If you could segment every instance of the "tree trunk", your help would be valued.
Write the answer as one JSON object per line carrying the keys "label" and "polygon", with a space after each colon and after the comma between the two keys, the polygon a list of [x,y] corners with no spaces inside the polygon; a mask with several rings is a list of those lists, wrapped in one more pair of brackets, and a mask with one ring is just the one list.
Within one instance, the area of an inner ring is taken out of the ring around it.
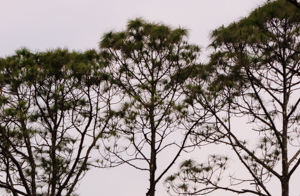
{"label": "tree trunk", "polygon": [[155,180],[156,164],[156,157],[155,140],[155,131],[153,131],[152,134],[151,151],[150,168],[150,187],[146,195],[147,196],[155,196],[155,188],[156,184]]}
{"label": "tree trunk", "polygon": [[289,179],[285,177],[284,176],[281,180],[282,194],[282,196],[289,196]]}
{"label": "tree trunk", "polygon": [[[283,120],[282,129],[282,156],[282,174],[281,178],[282,196],[289,196],[289,173],[288,154],[288,148],[287,150],[288,144],[288,126],[289,118],[287,114],[288,108],[289,96],[290,96],[288,87],[287,70],[286,61],[282,61],[283,71],[283,104],[282,109],[283,111],[282,116]],[[283,59],[286,59],[286,52],[285,54],[286,49],[284,47],[283,50]]]}
{"label": "tree trunk", "polygon": [[[151,128],[151,149],[150,168],[150,187],[146,195],[147,196],[155,196],[155,189],[156,183],[155,179],[156,165],[156,154],[157,156],[156,149],[156,131],[154,115],[154,104],[151,104],[150,110],[149,112]],[[153,85],[151,95],[152,93],[152,97],[155,97],[155,88]],[[155,99],[150,99],[153,100]]]}

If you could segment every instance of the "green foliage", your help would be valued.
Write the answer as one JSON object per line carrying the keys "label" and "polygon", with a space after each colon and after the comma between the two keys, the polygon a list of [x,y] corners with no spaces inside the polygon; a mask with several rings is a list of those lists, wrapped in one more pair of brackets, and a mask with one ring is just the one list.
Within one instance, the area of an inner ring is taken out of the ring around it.
{"label": "green foliage", "polygon": [[[112,159],[111,162],[117,165],[125,162],[134,167],[143,170],[148,170],[150,175],[150,187],[147,195],[154,196],[155,190],[155,186],[160,179],[174,163],[185,146],[187,137],[190,131],[182,131],[186,132],[184,141],[177,141],[174,143],[169,143],[167,137],[177,133],[183,126],[183,119],[186,119],[188,114],[186,103],[182,102],[184,98],[182,85],[193,72],[196,67],[200,49],[196,46],[187,43],[187,30],[180,28],[172,28],[166,25],[159,23],[150,23],[140,18],[133,20],[129,21],[125,30],[120,32],[109,32],[104,35],[100,43],[101,52],[100,54],[103,58],[103,64],[110,70],[111,82],[119,88],[122,93],[118,95],[123,98],[120,102],[121,107],[116,111],[115,115],[119,120],[117,126],[113,127],[120,137],[113,143],[119,143],[120,138],[127,138],[124,142],[124,147],[115,147],[111,144],[112,148],[108,148],[109,153],[117,157],[119,161]],[[180,146],[177,153],[169,162],[170,165],[160,174],[154,179],[158,162],[156,159],[157,154],[174,145]],[[140,167],[138,161],[145,161],[149,167]],[[128,154],[132,155],[127,158]]]}
{"label": "green foliage", "polygon": [[[165,183],[170,185],[167,191],[171,191],[171,187],[176,194],[185,194],[189,193],[194,194],[201,194],[201,195],[205,194],[210,193],[209,182],[214,184],[217,186],[221,179],[221,175],[227,168],[228,157],[217,155],[211,155],[207,163],[203,163],[199,164],[195,161],[190,159],[183,162],[180,166],[180,171],[176,174],[170,176],[165,179]],[[198,186],[203,186],[201,188]]]}
{"label": "green foliage", "polygon": [[104,130],[111,116],[107,116],[110,97],[108,93],[108,75],[104,72],[96,51],[90,50],[83,53],[70,52],[66,49],[60,49],[43,52],[33,53],[23,47],[13,55],[0,59],[0,81],[1,85],[0,104],[0,133],[1,137],[0,146],[0,173],[3,178],[0,179],[0,184],[14,195],[61,195],[73,195],[79,181],[90,167],[90,154],[101,134]]}
{"label": "green foliage", "polygon": [[[193,141],[199,143],[203,141],[214,144],[220,144],[229,145],[237,157],[248,172],[248,177],[229,174],[229,184],[224,186],[211,180],[214,173],[217,176],[216,181],[222,177],[218,174],[213,172],[213,167],[209,167],[189,161],[185,162],[186,166],[181,167],[181,172],[167,184],[177,194],[202,195],[217,190],[225,190],[240,194],[249,193],[260,195],[273,195],[272,190],[265,185],[271,180],[277,180],[281,183],[283,196],[289,195],[289,179],[299,167],[299,149],[295,148],[300,143],[295,141],[295,137],[299,141],[298,121],[300,100],[298,96],[299,92],[299,62],[300,58],[299,54],[300,48],[299,38],[300,22],[300,10],[284,0],[278,0],[269,2],[256,9],[246,17],[225,27],[223,26],[211,32],[212,42],[210,46],[215,50],[210,56],[210,62],[206,65],[200,65],[198,70],[204,70],[191,75],[186,86],[188,96],[186,101],[195,112],[195,117],[204,110],[207,114],[207,123],[202,125],[201,131],[195,130]],[[245,133],[250,135],[246,139],[259,138],[255,149],[241,136]],[[240,125],[237,129],[233,124],[238,123],[240,119],[247,120],[247,126]],[[211,172],[209,176],[199,175],[202,171]],[[287,156],[290,151],[295,153],[291,156]],[[246,182],[251,182],[252,186],[247,186]],[[223,167],[222,162],[218,166]],[[181,188],[182,184],[186,185]]]}

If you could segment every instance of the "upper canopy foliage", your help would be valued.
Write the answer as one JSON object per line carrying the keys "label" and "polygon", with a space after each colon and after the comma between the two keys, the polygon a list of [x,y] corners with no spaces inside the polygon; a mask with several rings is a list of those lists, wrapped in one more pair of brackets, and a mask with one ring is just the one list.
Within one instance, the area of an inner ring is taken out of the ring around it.
{"label": "upper canopy foliage", "polygon": [[272,62],[275,66],[277,62],[278,70],[282,70],[281,64],[288,64],[294,70],[299,58],[298,52],[300,48],[300,45],[298,37],[300,34],[300,9],[297,8],[284,0],[279,0],[268,3],[256,9],[246,17],[237,22],[232,23],[226,27],[223,26],[211,32],[211,36],[212,42],[210,47],[215,48],[216,52],[211,55],[210,69],[208,70],[212,71],[212,67],[222,68],[224,77],[220,77],[211,84],[213,90],[217,85],[219,90],[227,86],[235,86],[239,88],[246,84],[245,77],[245,68],[255,70],[268,67],[268,62]]}
{"label": "upper canopy foliage", "polygon": [[92,161],[90,155],[103,131],[107,125],[110,118],[107,107],[111,96],[107,94],[109,84],[107,83],[108,77],[98,63],[98,55],[96,51],[90,50],[83,53],[70,52],[66,49],[60,49],[44,52],[31,53],[27,48],[19,49],[14,55],[0,59],[0,80],[1,84],[0,103],[0,188],[5,189],[15,195],[26,195],[30,196],[45,195],[53,196],[74,195],[79,181],[83,177]]}
{"label": "upper canopy foliage", "polygon": [[100,48],[112,48],[116,50],[119,49],[125,50],[140,49],[145,43],[150,47],[156,48],[161,47],[163,48],[172,46],[173,43],[177,43],[184,40],[182,39],[187,36],[187,30],[182,28],[172,29],[171,27],[161,24],[149,23],[139,18],[134,20],[130,20],[127,25],[127,29],[124,31],[116,33],[114,32],[110,32],[104,35],[100,44]]}
{"label": "upper canopy foliage", "polygon": [[[154,196],[155,192],[155,186],[162,177],[174,164],[181,153],[186,148],[188,141],[188,136],[192,129],[192,124],[184,121],[187,117],[187,112],[186,104],[182,101],[184,96],[182,86],[182,84],[192,72],[197,63],[199,54],[200,47],[187,43],[187,30],[180,28],[172,28],[160,23],[151,23],[139,18],[128,22],[127,27],[124,31],[116,32],[110,32],[104,35],[100,43],[102,60],[109,70],[114,82],[121,89],[124,99],[119,103],[123,103],[116,113],[119,114],[119,118],[118,125],[114,128],[122,138],[128,138],[127,142],[122,142],[124,147],[120,147],[120,142],[116,141],[114,147],[109,149],[109,154],[113,154],[119,159],[112,164],[126,163],[138,169],[149,171],[150,177],[150,187],[147,195]],[[157,158],[159,153],[164,155],[166,149],[172,149],[173,154],[168,154],[169,159],[164,160],[164,168],[160,167],[161,163]],[[183,137],[176,137],[176,139],[169,140],[170,136],[180,134],[180,129]],[[139,166],[142,162],[146,163],[146,166]]]}
{"label": "upper canopy foliage", "polygon": [[[263,41],[267,37],[272,37],[276,38],[276,32],[272,32],[272,28],[276,26],[281,26],[281,28],[290,28],[294,26],[299,26],[300,18],[300,10],[286,1],[284,0],[279,0],[264,4],[262,7],[257,8],[253,11],[246,17],[237,22],[232,23],[226,27],[223,26],[211,32],[211,36],[212,42],[210,46],[216,48],[231,43],[231,44],[236,43],[240,47],[240,42],[255,43],[259,43]],[[298,36],[300,32],[298,27],[293,32],[291,32],[293,36]]]}
{"label": "upper canopy foliage", "polygon": [[[224,186],[213,179],[213,175],[218,177],[218,172],[223,173],[223,168],[212,166],[209,171],[202,170],[202,166],[188,165],[179,173],[168,179],[175,192],[184,195],[204,195],[216,190],[225,190],[240,194],[247,193],[271,196],[273,190],[266,185],[270,180],[277,179],[281,184],[282,196],[289,196],[289,180],[298,168],[300,164],[299,153],[299,125],[300,113],[299,108],[300,100],[299,96],[300,66],[300,10],[284,0],[278,0],[267,3],[256,9],[246,17],[225,27],[223,26],[213,31],[211,35],[212,41],[210,46],[216,50],[211,54],[209,63],[199,70],[207,72],[207,79],[201,83],[203,73],[191,79],[188,87],[189,91],[190,103],[196,108],[204,108],[212,117],[211,124],[206,124],[195,134],[197,138],[214,143],[229,145],[248,172],[249,176],[229,175],[231,182]],[[255,149],[248,142],[253,135],[260,138]],[[240,119],[246,120],[250,127],[238,124]],[[248,138],[243,138],[242,134],[249,134]],[[177,180],[182,182],[176,185]]]}

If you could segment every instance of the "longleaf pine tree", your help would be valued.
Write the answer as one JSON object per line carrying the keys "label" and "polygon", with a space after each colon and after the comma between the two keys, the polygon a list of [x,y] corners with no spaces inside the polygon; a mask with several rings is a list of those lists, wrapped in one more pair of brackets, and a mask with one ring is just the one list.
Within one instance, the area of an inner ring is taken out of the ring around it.
{"label": "longleaf pine tree", "polygon": [[[118,125],[111,130],[116,136],[114,145],[106,147],[112,165],[127,163],[135,168],[149,172],[149,187],[146,196],[155,196],[155,188],[157,184],[175,162],[184,149],[188,146],[188,136],[197,122],[185,123],[187,111],[186,104],[183,102],[184,96],[181,86],[182,81],[187,73],[183,73],[186,67],[194,66],[199,55],[199,47],[187,43],[187,30],[180,28],[174,29],[163,24],[146,22],[142,19],[130,20],[125,31],[117,32],[110,32],[104,35],[100,43],[102,54],[106,64],[109,68],[114,84],[121,90],[120,97],[122,97],[120,108],[115,111],[119,119]],[[159,157],[163,158],[163,162],[159,161]]]}
{"label": "longleaf pine tree", "polygon": [[[198,131],[197,137],[204,138],[213,145],[217,143],[230,146],[240,163],[246,170],[248,175],[240,175],[236,170],[235,175],[231,174],[225,185],[226,179],[222,174],[229,168],[228,157],[221,155],[213,155],[207,163],[199,163],[189,160],[182,164],[180,172],[169,177],[167,181],[171,190],[178,194],[191,195],[203,195],[217,190],[230,191],[237,194],[248,194],[268,196],[280,194],[268,185],[268,181],[277,181],[281,186],[281,195],[286,196],[290,194],[290,179],[296,172],[300,165],[299,128],[300,112],[299,108],[300,100],[299,95],[300,77],[300,10],[284,0],[279,0],[267,3],[251,12],[249,16],[231,24],[226,27],[223,26],[212,32],[212,41],[211,46],[216,50],[211,56],[211,62],[200,69],[210,75],[206,80],[206,85],[199,86],[193,79],[187,86],[189,95],[194,106],[200,105],[215,117],[210,122],[211,124]],[[246,120],[246,125],[238,124]],[[202,77],[203,73],[199,73],[198,78]],[[243,136],[248,135],[247,139]]]}

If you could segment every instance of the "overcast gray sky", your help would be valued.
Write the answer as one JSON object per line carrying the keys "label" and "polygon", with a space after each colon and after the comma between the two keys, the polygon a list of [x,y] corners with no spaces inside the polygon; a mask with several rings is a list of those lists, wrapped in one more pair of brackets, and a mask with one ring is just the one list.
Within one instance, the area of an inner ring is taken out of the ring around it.
{"label": "overcast gray sky", "polygon": [[[0,0],[0,57],[11,55],[17,49],[21,47],[26,47],[34,51],[42,51],[59,47],[66,47],[72,50],[84,50],[98,47],[98,43],[103,34],[111,30],[120,30],[124,29],[128,20],[138,17],[142,17],[146,20],[150,21],[161,22],[176,27],[180,26],[189,29],[190,35],[190,42],[200,45],[204,51],[209,41],[209,35],[210,31],[224,24],[228,24],[233,21],[245,16],[258,5],[264,2],[264,0],[154,0],[81,0]],[[138,171],[128,166],[123,166],[118,168],[108,170],[104,169],[92,170],[87,175],[82,182],[79,190],[80,196],[97,196],[101,195],[106,196],[119,196],[123,195],[138,196],[145,195],[148,185],[148,173],[144,172]],[[167,195],[164,187],[160,184],[157,188],[157,196],[163,196]],[[176,165],[173,171],[177,169]]]}
{"label": "overcast gray sky", "polygon": [[191,41],[203,46],[207,44],[209,32],[213,29],[223,24],[227,24],[245,15],[264,0],[188,0],[184,1],[180,0],[128,0],[58,0],[0,0],[0,23],[1,27],[0,38],[0,56],[12,54],[15,50],[23,46],[27,47],[33,50],[44,51],[42,50],[60,47],[67,47],[71,49],[82,50],[92,48],[96,48],[101,37],[104,33],[113,29],[118,30],[124,29],[127,21],[138,17],[142,17],[146,20],[160,22],[176,27],[180,26],[189,29]]}

